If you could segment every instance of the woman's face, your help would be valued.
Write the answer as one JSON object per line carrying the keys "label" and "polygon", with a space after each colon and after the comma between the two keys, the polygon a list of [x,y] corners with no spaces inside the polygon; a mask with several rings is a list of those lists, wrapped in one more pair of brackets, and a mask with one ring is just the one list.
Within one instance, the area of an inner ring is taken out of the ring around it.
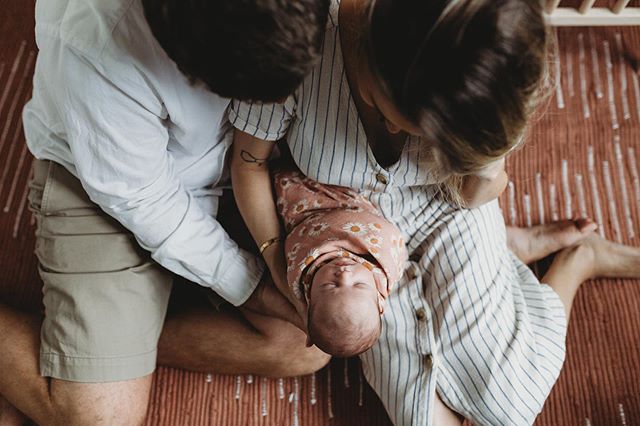
{"label": "woman's face", "polygon": [[421,128],[403,115],[395,105],[391,98],[385,94],[378,79],[371,71],[366,60],[361,60],[358,69],[358,84],[359,94],[365,103],[379,112],[384,119],[388,131],[393,134],[403,131],[412,135],[423,136]]}

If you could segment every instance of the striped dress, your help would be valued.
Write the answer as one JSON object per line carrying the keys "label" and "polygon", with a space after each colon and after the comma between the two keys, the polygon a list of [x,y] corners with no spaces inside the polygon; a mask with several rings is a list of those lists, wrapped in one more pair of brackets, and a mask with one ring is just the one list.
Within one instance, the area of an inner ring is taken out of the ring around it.
{"label": "striped dress", "polygon": [[351,94],[344,67],[338,28],[338,3],[334,1],[324,42],[322,58],[297,91],[282,104],[256,104],[234,101],[229,117],[235,127],[260,139],[272,141],[286,138],[296,164],[306,176],[325,184],[346,186],[359,190],[393,223],[402,231],[410,256],[402,278],[392,291],[383,318],[383,331],[377,344],[361,356],[365,377],[380,397],[394,423],[400,425],[431,425],[436,392],[449,407],[479,425],[527,425],[533,423],[559,374],[565,355],[566,320],[563,305],[555,292],[536,278],[507,248],[504,220],[496,201],[472,210],[455,209],[435,196],[432,176],[419,163],[423,152],[418,137],[409,137],[398,162],[384,169],[379,165],[370,149]]}

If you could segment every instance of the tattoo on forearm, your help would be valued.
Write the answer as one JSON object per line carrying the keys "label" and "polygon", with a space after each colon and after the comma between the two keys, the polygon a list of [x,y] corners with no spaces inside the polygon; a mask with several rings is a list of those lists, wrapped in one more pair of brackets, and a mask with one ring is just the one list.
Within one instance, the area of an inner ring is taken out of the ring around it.
{"label": "tattoo on forearm", "polygon": [[259,166],[261,166],[267,162],[268,158],[268,157],[263,159],[259,158],[257,158],[249,152],[245,150],[241,150],[241,152],[240,156],[243,161],[247,163],[254,163],[258,165]]}

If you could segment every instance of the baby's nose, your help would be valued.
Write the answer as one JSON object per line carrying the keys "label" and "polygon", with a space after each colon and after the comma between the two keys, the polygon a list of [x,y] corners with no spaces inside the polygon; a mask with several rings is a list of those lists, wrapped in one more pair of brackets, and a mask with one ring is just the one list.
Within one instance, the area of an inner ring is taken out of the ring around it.
{"label": "baby's nose", "polygon": [[336,271],[336,282],[339,286],[343,286],[348,285],[352,282],[352,271],[348,269],[344,270],[340,270]]}
{"label": "baby's nose", "polygon": [[341,266],[337,269],[336,274],[337,276],[342,275],[342,274],[351,272],[350,267],[348,266]]}

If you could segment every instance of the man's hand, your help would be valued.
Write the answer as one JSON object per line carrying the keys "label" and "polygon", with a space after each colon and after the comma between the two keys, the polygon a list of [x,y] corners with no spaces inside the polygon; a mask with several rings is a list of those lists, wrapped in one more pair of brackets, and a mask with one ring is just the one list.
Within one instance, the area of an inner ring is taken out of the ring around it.
{"label": "man's hand", "polygon": [[267,272],[251,296],[241,307],[257,314],[278,318],[291,323],[306,333],[306,322],[287,299],[283,294],[281,294],[275,286],[269,273]]}
{"label": "man's hand", "polygon": [[277,242],[271,246],[263,253],[263,257],[267,265],[272,277],[273,283],[276,288],[289,302],[297,312],[302,321],[306,324],[307,314],[307,310],[306,305],[296,298],[291,290],[287,281],[287,270],[286,259],[282,242]]}

